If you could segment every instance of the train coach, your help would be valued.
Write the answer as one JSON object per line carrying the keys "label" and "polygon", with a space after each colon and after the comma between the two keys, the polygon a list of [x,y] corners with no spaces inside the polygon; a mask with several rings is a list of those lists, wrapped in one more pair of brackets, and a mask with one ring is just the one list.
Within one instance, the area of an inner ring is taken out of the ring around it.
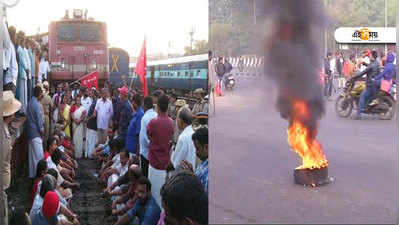
{"label": "train coach", "polygon": [[[146,76],[148,87],[152,89],[160,88],[165,89],[174,89],[178,92],[188,92],[200,88],[207,90],[208,76],[208,54],[202,54],[200,55],[188,56],[163,60],[151,61],[147,62],[147,72]],[[136,74],[134,73],[135,69],[135,63],[130,63],[129,68],[129,77],[134,80],[131,80],[135,86],[141,86],[140,82]]]}

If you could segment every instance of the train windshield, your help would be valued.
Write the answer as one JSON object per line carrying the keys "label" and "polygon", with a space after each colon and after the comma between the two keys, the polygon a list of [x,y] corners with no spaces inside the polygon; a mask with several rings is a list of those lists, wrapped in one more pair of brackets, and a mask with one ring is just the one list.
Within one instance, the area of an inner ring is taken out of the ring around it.
{"label": "train windshield", "polygon": [[57,28],[57,34],[58,40],[63,41],[76,41],[77,39],[77,25],[69,24],[59,24]]}
{"label": "train windshield", "polygon": [[100,28],[101,28],[99,24],[85,24],[80,26],[80,40],[83,41],[87,41],[91,42],[100,41],[101,39],[101,35]]}

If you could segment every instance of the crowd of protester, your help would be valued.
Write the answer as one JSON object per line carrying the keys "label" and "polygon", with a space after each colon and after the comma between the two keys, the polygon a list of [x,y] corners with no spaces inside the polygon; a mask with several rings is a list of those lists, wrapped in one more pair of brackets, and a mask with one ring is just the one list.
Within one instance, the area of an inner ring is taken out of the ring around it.
{"label": "crowd of protester", "polygon": [[[98,183],[104,187],[104,193],[112,202],[112,213],[116,224],[164,224],[165,220],[172,221],[192,221],[196,224],[206,224],[208,204],[208,154],[207,101],[204,97],[204,91],[200,89],[195,90],[197,101],[191,110],[186,102],[173,93],[165,93],[161,90],[154,91],[151,96],[144,97],[124,86],[111,93],[108,84],[99,92],[94,88],[79,87],[78,84],[59,83],[54,94],[49,94],[49,83],[45,81],[33,87],[31,96],[24,113],[28,119],[25,124],[29,146],[29,176],[32,180],[31,203],[29,215],[32,224],[68,224],[79,224],[79,219],[70,204],[74,192],[79,190],[80,184],[76,181],[77,159],[88,158],[97,161],[99,166],[97,177]],[[23,104],[16,99],[12,91],[4,91],[3,102],[11,101],[16,106],[11,114],[3,114],[4,121],[11,121],[15,113],[21,109]],[[9,124],[5,122],[5,131]],[[9,142],[8,149],[13,148]]]}
{"label": "crowd of protester", "polygon": [[3,41],[3,86],[4,152],[2,197],[4,209],[1,213],[1,221],[8,225],[7,198],[5,191],[11,182],[10,165],[12,144],[9,126],[15,117],[26,117],[25,130],[28,141],[28,175],[32,183],[30,202],[27,219],[33,224],[79,224],[79,217],[74,211],[70,204],[74,192],[79,191],[80,185],[75,178],[78,168],[77,159],[88,158],[98,162],[98,183],[104,186],[104,193],[112,202],[112,213],[116,224],[152,224],[177,223],[208,224],[208,97],[202,89],[194,90],[196,102],[192,108],[173,92],[155,91],[149,96],[143,98],[137,91],[131,90],[125,85],[119,88],[113,88],[106,82],[99,92],[96,88],[80,87],[79,83],[59,83],[54,87],[50,87],[49,78],[50,68],[47,48],[11,26],[3,26],[6,37]]}
{"label": "crowd of protester", "polygon": [[[345,54],[343,52],[327,53],[325,60],[324,58],[323,72],[321,75],[322,80],[325,86],[324,93],[325,97],[329,100],[331,100],[331,96],[333,91],[337,92],[337,90],[344,89],[346,81],[352,78],[359,73],[367,69],[367,67],[370,63],[372,56],[373,51],[377,52],[376,60],[377,60],[380,71],[381,73],[383,71],[385,66],[389,63],[397,64],[395,58],[396,54],[390,48],[387,53],[383,52],[378,53],[376,50],[371,50],[367,49],[359,54],[355,54],[355,52],[352,52]],[[335,87],[333,80],[338,80],[338,87]],[[391,63],[389,58],[394,59]],[[393,77],[394,81],[397,78]]]}

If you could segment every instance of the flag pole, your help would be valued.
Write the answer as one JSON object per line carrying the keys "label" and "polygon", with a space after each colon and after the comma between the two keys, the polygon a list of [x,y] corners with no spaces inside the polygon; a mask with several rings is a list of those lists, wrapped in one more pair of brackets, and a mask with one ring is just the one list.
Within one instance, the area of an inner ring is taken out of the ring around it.
{"label": "flag pole", "polygon": [[95,72],[99,72],[98,71],[94,71],[92,72],[88,74],[87,74],[84,76],[76,80],[69,84],[68,85],[70,86],[74,84],[79,82],[81,80],[85,78]]}

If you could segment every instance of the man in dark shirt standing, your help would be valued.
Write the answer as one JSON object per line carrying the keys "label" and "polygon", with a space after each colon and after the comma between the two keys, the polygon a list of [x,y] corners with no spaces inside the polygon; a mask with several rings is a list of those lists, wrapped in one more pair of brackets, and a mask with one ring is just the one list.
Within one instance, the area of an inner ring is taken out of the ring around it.
{"label": "man in dark shirt standing", "polygon": [[121,101],[120,116],[118,124],[119,124],[118,136],[121,140],[122,142],[120,143],[125,144],[126,139],[127,131],[130,121],[132,118],[132,106],[128,98],[129,91],[127,87],[123,86],[124,87],[117,89],[120,93]]}
{"label": "man in dark shirt standing", "polygon": [[141,120],[144,114],[144,112],[141,106],[142,104],[142,99],[140,95],[139,94],[135,94],[132,99],[133,101],[133,107],[135,111],[135,112],[129,124],[126,137],[126,143],[125,148],[131,153],[137,155],[135,156],[139,156],[138,152],[139,146],[139,137],[141,126]]}
{"label": "man in dark shirt standing", "polygon": [[147,134],[150,142],[149,147],[149,178],[152,184],[152,194],[160,207],[161,204],[160,190],[165,181],[166,175],[166,167],[170,159],[170,147],[171,139],[173,135],[174,128],[173,121],[167,114],[169,99],[165,94],[159,97],[156,109],[158,114],[158,116],[150,121],[147,127]]}
{"label": "man in dark shirt standing", "polygon": [[138,198],[135,203],[132,209],[125,214],[118,221],[115,225],[130,224],[134,221],[135,218],[138,218],[139,222],[138,224],[147,225],[156,225],[159,219],[161,211],[153,196],[151,194],[151,185],[150,181],[143,176],[139,178],[138,183],[136,189],[136,193]]}
{"label": "man in dark shirt standing", "polygon": [[332,57],[332,53],[328,52],[330,53],[327,53],[327,58],[324,59],[324,70],[325,76],[324,80],[325,80],[324,84],[325,86],[324,91],[325,97],[329,98],[331,97],[332,87],[332,71],[330,67],[330,62]]}
{"label": "man in dark shirt standing", "polygon": [[44,157],[42,138],[44,134],[44,126],[42,118],[43,117],[41,108],[39,103],[43,95],[42,90],[39,86],[36,86],[33,91],[33,96],[29,102],[27,109],[27,124],[26,122],[27,137],[29,141],[29,177],[34,178],[35,176],[37,163]]}
{"label": "man in dark shirt standing", "polygon": [[87,125],[86,132],[85,153],[86,158],[93,158],[92,154],[94,153],[95,146],[98,140],[97,139],[97,119],[94,114],[96,103],[97,103],[98,95],[96,90],[92,90],[92,103],[88,111],[88,113],[86,119],[86,127]]}

